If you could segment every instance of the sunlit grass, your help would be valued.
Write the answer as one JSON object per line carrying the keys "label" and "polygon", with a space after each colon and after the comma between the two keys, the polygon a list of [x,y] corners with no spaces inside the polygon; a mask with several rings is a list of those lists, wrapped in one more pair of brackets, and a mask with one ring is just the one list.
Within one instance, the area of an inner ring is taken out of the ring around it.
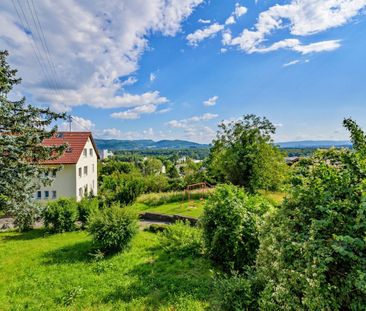
{"label": "sunlit grass", "polygon": [[95,262],[90,254],[94,250],[90,237],[84,232],[75,232],[53,235],[46,235],[43,230],[34,230],[24,234],[14,232],[0,233],[0,310],[7,310],[153,310],[202,310],[209,305],[212,289],[211,264],[202,257],[180,257],[165,253],[161,247],[157,235],[141,231],[133,240],[131,247],[123,253]]}

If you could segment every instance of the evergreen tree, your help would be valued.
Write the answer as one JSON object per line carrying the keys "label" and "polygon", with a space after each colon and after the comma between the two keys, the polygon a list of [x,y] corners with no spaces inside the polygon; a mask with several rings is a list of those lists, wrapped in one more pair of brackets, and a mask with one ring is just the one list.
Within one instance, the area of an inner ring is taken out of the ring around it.
{"label": "evergreen tree", "polygon": [[8,96],[13,87],[21,82],[21,79],[16,77],[17,70],[12,69],[7,62],[8,51],[0,51],[0,199],[1,209],[14,216],[17,224],[20,230],[25,230],[31,227],[37,214],[38,209],[33,197],[35,192],[41,183],[46,184],[51,182],[50,178],[45,176],[46,168],[40,165],[43,161],[53,159],[59,157],[64,151],[67,146],[41,146],[43,139],[50,138],[58,129],[54,126],[51,130],[47,130],[53,121],[61,118],[65,118],[65,114],[51,112],[49,108],[40,108],[25,104],[25,98],[15,101],[11,101]]}

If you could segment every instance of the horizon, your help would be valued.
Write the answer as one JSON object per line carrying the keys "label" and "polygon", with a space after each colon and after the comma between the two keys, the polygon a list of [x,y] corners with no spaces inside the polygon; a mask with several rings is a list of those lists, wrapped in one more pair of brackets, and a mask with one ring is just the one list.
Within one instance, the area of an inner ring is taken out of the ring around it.
{"label": "horizon", "polygon": [[[0,40],[2,48],[10,51],[9,62],[23,82],[10,94],[13,100],[25,95],[27,103],[52,109],[58,112],[66,112],[73,117],[72,127],[77,130],[91,130],[97,139],[134,140],[138,139],[169,140],[184,140],[207,144],[214,138],[219,122],[234,120],[249,113],[267,117],[276,127],[275,142],[322,140],[345,141],[349,135],[342,126],[343,117],[353,117],[361,127],[366,127],[366,107],[363,103],[366,93],[363,83],[366,79],[366,37],[361,35],[366,31],[366,0],[354,1],[315,1],[311,0],[267,1],[215,1],[191,0],[146,2],[142,0],[131,0],[103,2],[68,1],[51,4],[44,0],[26,5],[18,0],[0,2]],[[60,129],[68,129],[68,122],[59,122]]]}

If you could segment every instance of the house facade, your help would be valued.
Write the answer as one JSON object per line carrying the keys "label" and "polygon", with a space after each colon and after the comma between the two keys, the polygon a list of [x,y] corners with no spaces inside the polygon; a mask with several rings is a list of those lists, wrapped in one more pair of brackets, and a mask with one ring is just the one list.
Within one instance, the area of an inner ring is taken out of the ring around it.
{"label": "house facade", "polygon": [[35,199],[42,201],[54,200],[63,197],[69,197],[74,198],[78,201],[90,193],[96,196],[98,192],[97,185],[97,162],[99,155],[93,138],[91,132],[58,132],[52,138],[44,140],[43,144],[47,146],[56,146],[64,144],[69,146],[62,156],[57,159],[44,162],[43,164],[49,168],[48,173],[53,179],[51,185],[43,186],[35,192]]}

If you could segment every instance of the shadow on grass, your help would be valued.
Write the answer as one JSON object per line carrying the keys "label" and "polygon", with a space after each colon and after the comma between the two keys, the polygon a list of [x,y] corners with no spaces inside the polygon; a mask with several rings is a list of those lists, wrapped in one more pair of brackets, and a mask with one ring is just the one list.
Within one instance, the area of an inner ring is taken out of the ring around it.
{"label": "shadow on grass", "polygon": [[3,233],[1,237],[3,241],[20,241],[31,240],[48,236],[48,233],[43,228],[41,229],[34,229],[29,231],[23,232],[18,232],[10,231]]}
{"label": "shadow on grass", "polygon": [[154,247],[149,250],[154,254],[159,256],[133,268],[128,273],[135,281],[126,286],[118,286],[103,298],[104,303],[114,303],[123,302],[128,303],[136,299],[142,299],[146,305],[154,310],[164,307],[180,304],[182,299],[187,299],[191,301],[205,301],[209,300],[212,292],[212,279],[210,271],[211,263],[200,257],[193,257],[189,256],[185,257],[164,252],[161,248]]}
{"label": "shadow on grass", "polygon": [[44,264],[49,265],[59,264],[64,263],[91,262],[93,258],[90,254],[94,252],[95,250],[91,241],[83,241],[70,245],[48,252],[44,254]]}

